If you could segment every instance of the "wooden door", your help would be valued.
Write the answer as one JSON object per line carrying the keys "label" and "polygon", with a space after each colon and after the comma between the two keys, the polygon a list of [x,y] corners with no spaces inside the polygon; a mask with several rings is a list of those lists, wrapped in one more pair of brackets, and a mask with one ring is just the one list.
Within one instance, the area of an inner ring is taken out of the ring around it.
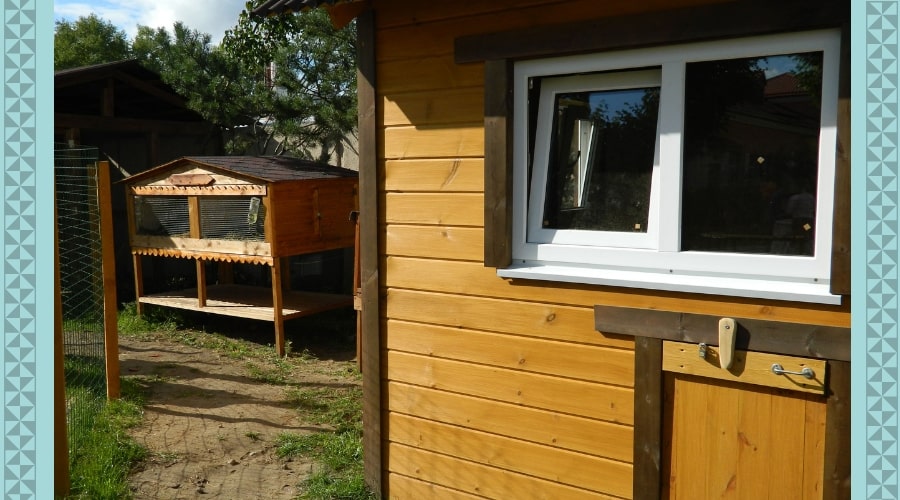
{"label": "wooden door", "polygon": [[[824,384],[826,363],[817,360],[742,351],[736,351],[733,366],[727,370],[720,368],[714,347],[710,347],[706,358],[700,357],[698,345],[663,341],[663,363],[665,400],[663,414],[662,497],[672,499],[822,499],[827,409]],[[806,366],[815,374],[812,378],[796,375],[777,375],[770,369],[777,362],[786,370],[799,372]]]}

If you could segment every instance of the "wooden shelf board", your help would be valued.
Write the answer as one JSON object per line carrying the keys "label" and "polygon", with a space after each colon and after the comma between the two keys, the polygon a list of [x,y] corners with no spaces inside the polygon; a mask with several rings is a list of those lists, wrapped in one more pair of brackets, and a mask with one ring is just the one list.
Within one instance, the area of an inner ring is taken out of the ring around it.
{"label": "wooden shelf board", "polygon": [[[272,303],[272,289],[266,287],[239,285],[208,285],[207,290],[207,303],[205,307],[199,307],[196,288],[158,293],[140,297],[139,301],[143,303],[215,314],[267,321],[275,321]],[[352,295],[347,295],[294,291],[286,291],[283,295],[283,304],[282,313],[284,319],[290,319],[338,308],[351,306],[353,302]]]}

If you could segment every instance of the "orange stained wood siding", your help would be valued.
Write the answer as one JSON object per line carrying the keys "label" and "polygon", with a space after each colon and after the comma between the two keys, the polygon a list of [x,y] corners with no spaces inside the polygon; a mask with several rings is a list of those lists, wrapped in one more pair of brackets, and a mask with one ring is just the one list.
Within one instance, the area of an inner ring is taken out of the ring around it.
{"label": "orange stained wood siding", "polygon": [[580,489],[605,492],[624,497],[631,496],[631,464],[605,459],[561,449],[471,430],[423,419],[398,414],[391,417],[388,436],[391,441],[463,460],[490,465],[502,470],[524,474]]}
{"label": "orange stained wood siding", "polygon": [[[465,460],[397,443],[392,443],[387,446],[386,456],[390,464],[392,473],[444,486],[452,485],[453,489],[485,498],[507,499],[512,498],[572,499],[606,499],[623,498],[574,487],[549,480],[494,467],[478,462]],[[391,498],[404,498],[395,496],[391,493]]]}
{"label": "orange stained wood siding", "polygon": [[449,159],[389,160],[384,163],[384,189],[389,192],[484,192],[484,162],[482,158],[470,158],[462,159]]}
{"label": "orange stained wood siding", "polygon": [[[484,221],[484,65],[454,63],[454,41],[457,36],[508,30],[543,23],[566,23],[592,16],[629,14],[676,6],[671,0],[629,1],[502,0],[467,3],[375,0],[377,81],[379,285],[382,297],[383,463],[386,494],[393,498],[631,498],[632,479],[634,339],[594,331],[593,305],[599,304],[849,327],[849,306],[800,305],[784,302],[500,279],[495,269],[483,267]],[[709,0],[680,0],[678,6],[717,3]]]}
{"label": "orange stained wood siding", "polygon": [[[390,382],[386,388],[386,399],[392,413],[399,413],[526,441],[599,456],[624,462],[631,461],[633,436],[631,426],[570,415],[498,401],[397,382]],[[598,441],[605,444],[601,447],[597,446]],[[512,420],[517,425],[509,425]]]}

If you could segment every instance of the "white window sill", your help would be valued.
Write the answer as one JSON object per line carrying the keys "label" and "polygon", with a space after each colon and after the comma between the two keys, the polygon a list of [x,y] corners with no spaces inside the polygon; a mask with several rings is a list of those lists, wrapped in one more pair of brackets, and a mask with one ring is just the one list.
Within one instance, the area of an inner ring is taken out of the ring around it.
{"label": "white window sill", "polygon": [[564,264],[532,262],[523,262],[496,271],[499,277],[508,278],[553,281],[657,290],[791,301],[837,305],[841,304],[841,296],[831,294],[829,283],[805,283],[793,281],[785,281],[767,277],[758,279],[746,277],[667,273],[650,270],[631,270]]}

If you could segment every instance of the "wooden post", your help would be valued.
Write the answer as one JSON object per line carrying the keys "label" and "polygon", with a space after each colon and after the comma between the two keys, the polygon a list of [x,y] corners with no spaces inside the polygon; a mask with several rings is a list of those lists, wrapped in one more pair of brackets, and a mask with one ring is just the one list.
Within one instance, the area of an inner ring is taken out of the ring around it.
{"label": "wooden post", "polygon": [[113,226],[110,177],[109,172],[109,163],[101,160],[98,164],[97,173],[98,205],[100,216],[100,228],[102,267],[102,277],[104,301],[104,323],[106,372],[107,384],[107,398],[114,399],[120,397],[117,316],[116,283],[115,260],[115,248],[113,236]]}
{"label": "wooden post", "polygon": [[361,313],[362,305],[361,294],[360,251],[360,237],[359,214],[358,210],[350,213],[350,218],[355,227],[353,270],[353,279],[352,284],[354,309],[356,312],[356,353],[358,368],[362,373],[362,330]]}
{"label": "wooden post", "polygon": [[140,301],[140,299],[143,294],[142,260],[141,255],[134,253],[132,254],[134,274],[135,298],[136,315],[141,316],[143,313],[143,307]]}
{"label": "wooden post", "polygon": [[[68,496],[70,487],[68,452],[65,388],[63,324],[62,313],[58,226],[55,224],[55,229],[54,309],[54,492],[56,497],[61,498]],[[54,220],[59,220],[55,215]]]}
{"label": "wooden post", "polygon": [[199,259],[195,259],[196,267],[196,271],[198,307],[205,307],[207,303],[206,274],[206,270],[205,261]]}
{"label": "wooden post", "polygon": [[[202,238],[202,233],[200,217],[200,210],[199,197],[191,195],[188,199],[189,222],[190,228],[190,237],[194,239],[198,239]],[[200,259],[196,259],[195,263],[196,267],[197,297],[199,307],[205,307],[207,302],[206,277],[205,262]]]}
{"label": "wooden post", "polygon": [[[140,255],[132,253],[134,280],[135,301],[136,313],[140,317],[143,313],[143,308],[140,299],[143,293],[142,259]],[[127,192],[125,205],[127,217],[129,245],[133,245],[133,237],[136,233],[137,229],[137,224],[135,220],[136,215],[135,206],[135,197],[129,188],[126,188]]]}
{"label": "wooden post", "polygon": [[273,258],[271,270],[271,277],[273,300],[273,316],[275,331],[276,343],[275,347],[279,356],[285,356],[285,350],[284,318],[282,312],[283,304],[281,266],[281,258]]}
{"label": "wooden post", "polygon": [[365,482],[378,495],[383,494],[383,474],[382,450],[385,444],[382,440],[382,398],[381,355],[379,290],[378,217],[379,182],[378,171],[379,162],[378,145],[378,97],[376,91],[375,32],[375,13],[370,8],[357,18],[357,57],[359,168],[360,247],[361,317],[363,334],[362,338],[363,378],[363,425],[366,430],[363,439]]}

